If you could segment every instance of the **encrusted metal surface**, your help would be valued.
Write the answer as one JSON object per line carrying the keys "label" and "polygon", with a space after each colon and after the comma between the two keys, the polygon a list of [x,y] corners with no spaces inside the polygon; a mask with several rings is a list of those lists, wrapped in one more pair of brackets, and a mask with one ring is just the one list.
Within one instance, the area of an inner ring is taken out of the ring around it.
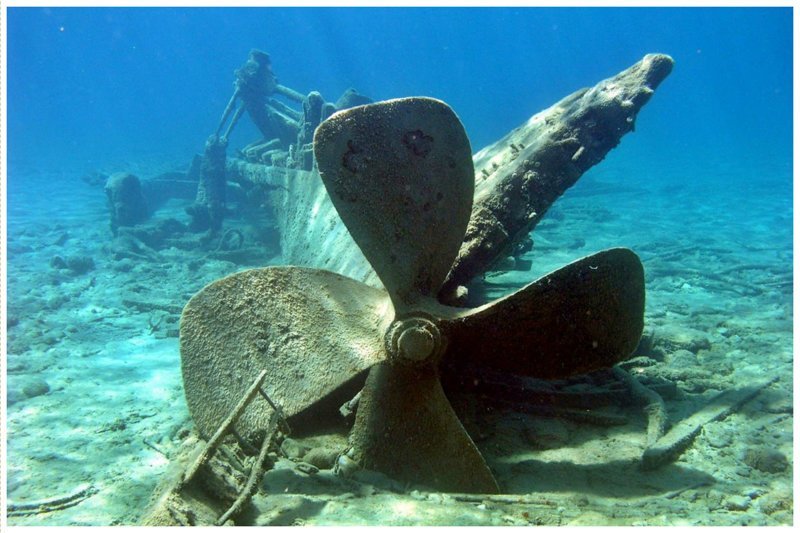
{"label": "encrusted metal surface", "polygon": [[[208,437],[233,408],[247,387],[263,368],[267,370],[264,389],[282,408],[288,417],[297,413],[384,358],[383,335],[385,317],[391,319],[392,309],[385,292],[331,272],[297,267],[252,269],[213,282],[193,297],[184,309],[180,327],[182,372],[186,397],[190,412],[202,435]],[[266,428],[271,410],[265,402],[255,401],[235,426],[240,435],[255,439],[253,433]]]}
{"label": "encrusted metal surface", "polygon": [[399,313],[414,304],[420,296],[435,295],[446,276],[460,247],[471,211],[474,182],[470,145],[464,129],[455,113],[443,102],[428,98],[406,98],[353,108],[333,115],[317,128],[314,147],[322,179],[341,218],[388,291]]}
{"label": "encrusted metal surface", "polygon": [[628,357],[637,346],[642,333],[645,297],[643,268],[637,256],[629,249],[615,248],[585,257],[546,275],[511,295],[468,312],[461,318],[447,323],[448,352],[456,365],[478,365],[538,378],[559,378],[609,367]]}
{"label": "encrusted metal surface", "polygon": [[362,393],[350,442],[355,451],[355,459],[368,468],[383,472],[399,480],[432,487],[437,490],[488,493],[500,492],[497,483],[479,451],[463,427],[444,394],[435,367],[431,365],[420,368],[385,363],[372,368]]}

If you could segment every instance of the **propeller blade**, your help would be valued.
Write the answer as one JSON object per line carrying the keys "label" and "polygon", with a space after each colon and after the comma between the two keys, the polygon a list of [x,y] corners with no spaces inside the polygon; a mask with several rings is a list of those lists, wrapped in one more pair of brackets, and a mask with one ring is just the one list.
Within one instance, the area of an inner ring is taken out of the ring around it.
{"label": "propeller blade", "polygon": [[474,185],[474,172],[469,141],[461,123],[450,107],[438,100],[427,98],[405,98],[352,108],[333,115],[317,128],[314,139],[314,150],[322,179],[341,218],[386,288],[399,315],[410,309],[421,296],[435,297],[459,250],[470,217]]}
{"label": "propeller blade", "polygon": [[[386,319],[392,316],[391,304],[385,292],[328,271],[294,267],[281,267],[248,270],[224,278],[205,287],[188,302],[183,311],[180,326],[181,363],[186,399],[192,417],[202,435],[207,437],[213,433],[241,398],[248,386],[263,369],[268,373],[263,388],[288,416],[297,414],[384,358],[383,335]],[[252,440],[256,432],[265,428],[271,410],[267,403],[256,399],[234,427],[242,436]]]}
{"label": "propeller blade", "polygon": [[439,491],[481,493],[498,493],[500,488],[474,443],[464,429],[444,394],[434,366],[428,365],[420,368],[382,363],[372,367],[358,405],[355,423],[350,435],[350,443],[353,447],[355,460],[364,467],[384,473],[401,481],[425,485]]}
{"label": "propeller blade", "polygon": [[642,333],[645,296],[643,266],[634,252],[623,248],[614,248],[585,257],[546,275],[515,293],[471,311],[447,323],[444,333],[448,340],[448,352],[455,355],[447,359],[447,365],[476,365],[538,378],[559,378],[609,367],[629,356],[637,346]]}

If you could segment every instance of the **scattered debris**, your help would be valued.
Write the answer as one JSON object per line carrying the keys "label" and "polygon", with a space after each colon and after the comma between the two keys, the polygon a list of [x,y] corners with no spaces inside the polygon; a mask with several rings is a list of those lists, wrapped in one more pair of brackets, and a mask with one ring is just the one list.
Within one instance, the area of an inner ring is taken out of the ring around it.
{"label": "scattered debris", "polygon": [[8,502],[7,507],[7,516],[23,516],[53,512],[77,505],[84,500],[96,494],[99,490],[90,484],[82,487],[67,495],[33,502],[19,503]]}
{"label": "scattered debris", "polygon": [[779,377],[775,377],[766,381],[740,389],[725,391],[716,396],[698,412],[674,425],[664,436],[646,449],[642,456],[642,469],[651,470],[658,468],[675,460],[689,447],[705,425],[724,418],[737,410],[744,404],[752,399],[763,390],[777,381]]}

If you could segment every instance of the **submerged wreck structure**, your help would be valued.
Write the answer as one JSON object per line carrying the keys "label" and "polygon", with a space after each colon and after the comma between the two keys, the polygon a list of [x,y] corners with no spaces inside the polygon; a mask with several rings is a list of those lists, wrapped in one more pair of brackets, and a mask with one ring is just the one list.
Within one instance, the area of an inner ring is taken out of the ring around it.
{"label": "submerged wreck structure", "polygon": [[[258,508],[252,500],[271,496],[258,488],[260,477],[284,457],[292,458],[288,435],[336,434],[304,455],[297,468],[346,480],[361,471],[377,472],[410,488],[488,497],[504,491],[471,434],[477,423],[469,416],[493,389],[518,397],[538,394],[531,382],[608,369],[633,354],[643,334],[644,270],[636,254],[618,247],[585,257],[530,283],[511,295],[487,303],[469,289],[470,282],[500,264],[526,267],[514,258],[554,201],[633,130],[637,114],[672,69],[671,57],[651,54],[618,75],[570,95],[474,155],[459,119],[443,101],[417,97],[375,103],[351,90],[333,104],[314,91],[306,96],[277,83],[267,54],[255,50],[236,76],[234,93],[203,155],[192,165],[200,186],[190,213],[194,227],[217,239],[226,223],[226,188],[233,182],[245,197],[274,212],[286,267],[257,268],[234,274],[207,286],[188,302],[181,317],[180,342],[185,395],[197,431],[193,441],[174,462],[174,471],[162,482],[144,519],[146,525],[258,524]],[[647,407],[649,447],[642,467],[657,468],[691,443],[690,429],[664,445],[666,420],[659,397],[618,366],[607,373]],[[232,157],[226,155],[229,133],[246,112],[264,136]]]}

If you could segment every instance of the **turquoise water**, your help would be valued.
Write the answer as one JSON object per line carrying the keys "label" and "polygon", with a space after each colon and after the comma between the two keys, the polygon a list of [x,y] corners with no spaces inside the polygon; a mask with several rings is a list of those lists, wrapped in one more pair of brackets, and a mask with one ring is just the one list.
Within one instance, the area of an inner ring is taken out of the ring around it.
{"label": "turquoise water", "polygon": [[[254,47],[269,52],[278,82],[305,95],[313,90],[332,103],[349,87],[377,101],[408,96],[430,96],[448,102],[463,123],[473,154],[569,94],[617,74],[649,53],[670,54],[676,66],[635,120],[637,128],[558,200],[532,234],[531,270],[495,270],[470,288],[492,299],[567,263],[610,246],[633,248],[646,267],[645,333],[653,342],[626,370],[661,388],[673,429],[720,393],[779,379],[756,397],[710,423],[676,462],[650,475],[636,474],[634,458],[644,445],[645,415],[628,405],[615,408],[629,423],[605,426],[537,415],[480,420],[492,429],[490,438],[476,441],[505,493],[550,498],[564,508],[589,498],[557,523],[630,524],[774,525],[792,522],[792,271],[793,99],[792,10],[787,8],[193,8],[8,8],[7,351],[7,492],[12,506],[78,493],[73,506],[48,512],[11,514],[10,525],[135,524],[193,426],[184,397],[177,332],[179,312],[193,294],[220,277],[246,268],[286,264],[289,234],[266,192],[260,210],[242,210],[224,221],[244,251],[226,249],[231,244],[201,241],[201,232],[154,237],[153,231],[120,237],[112,234],[103,183],[113,172],[131,172],[147,183],[170,181],[170,188],[145,188],[153,207],[146,224],[175,220],[185,225],[196,185],[185,173],[218,123],[233,90],[233,74]],[[526,515],[511,504],[444,501],[371,480],[372,497],[349,486],[334,489],[310,475],[291,477],[278,467],[268,473],[249,523],[507,524],[554,523],[555,512],[543,504]],[[228,158],[261,136],[245,115],[229,139]],[[597,382],[559,383],[568,390],[590,390]],[[297,501],[270,500],[265,494],[287,492]],[[240,188],[228,193],[245,205]],[[629,509],[614,516],[611,506]]]}

